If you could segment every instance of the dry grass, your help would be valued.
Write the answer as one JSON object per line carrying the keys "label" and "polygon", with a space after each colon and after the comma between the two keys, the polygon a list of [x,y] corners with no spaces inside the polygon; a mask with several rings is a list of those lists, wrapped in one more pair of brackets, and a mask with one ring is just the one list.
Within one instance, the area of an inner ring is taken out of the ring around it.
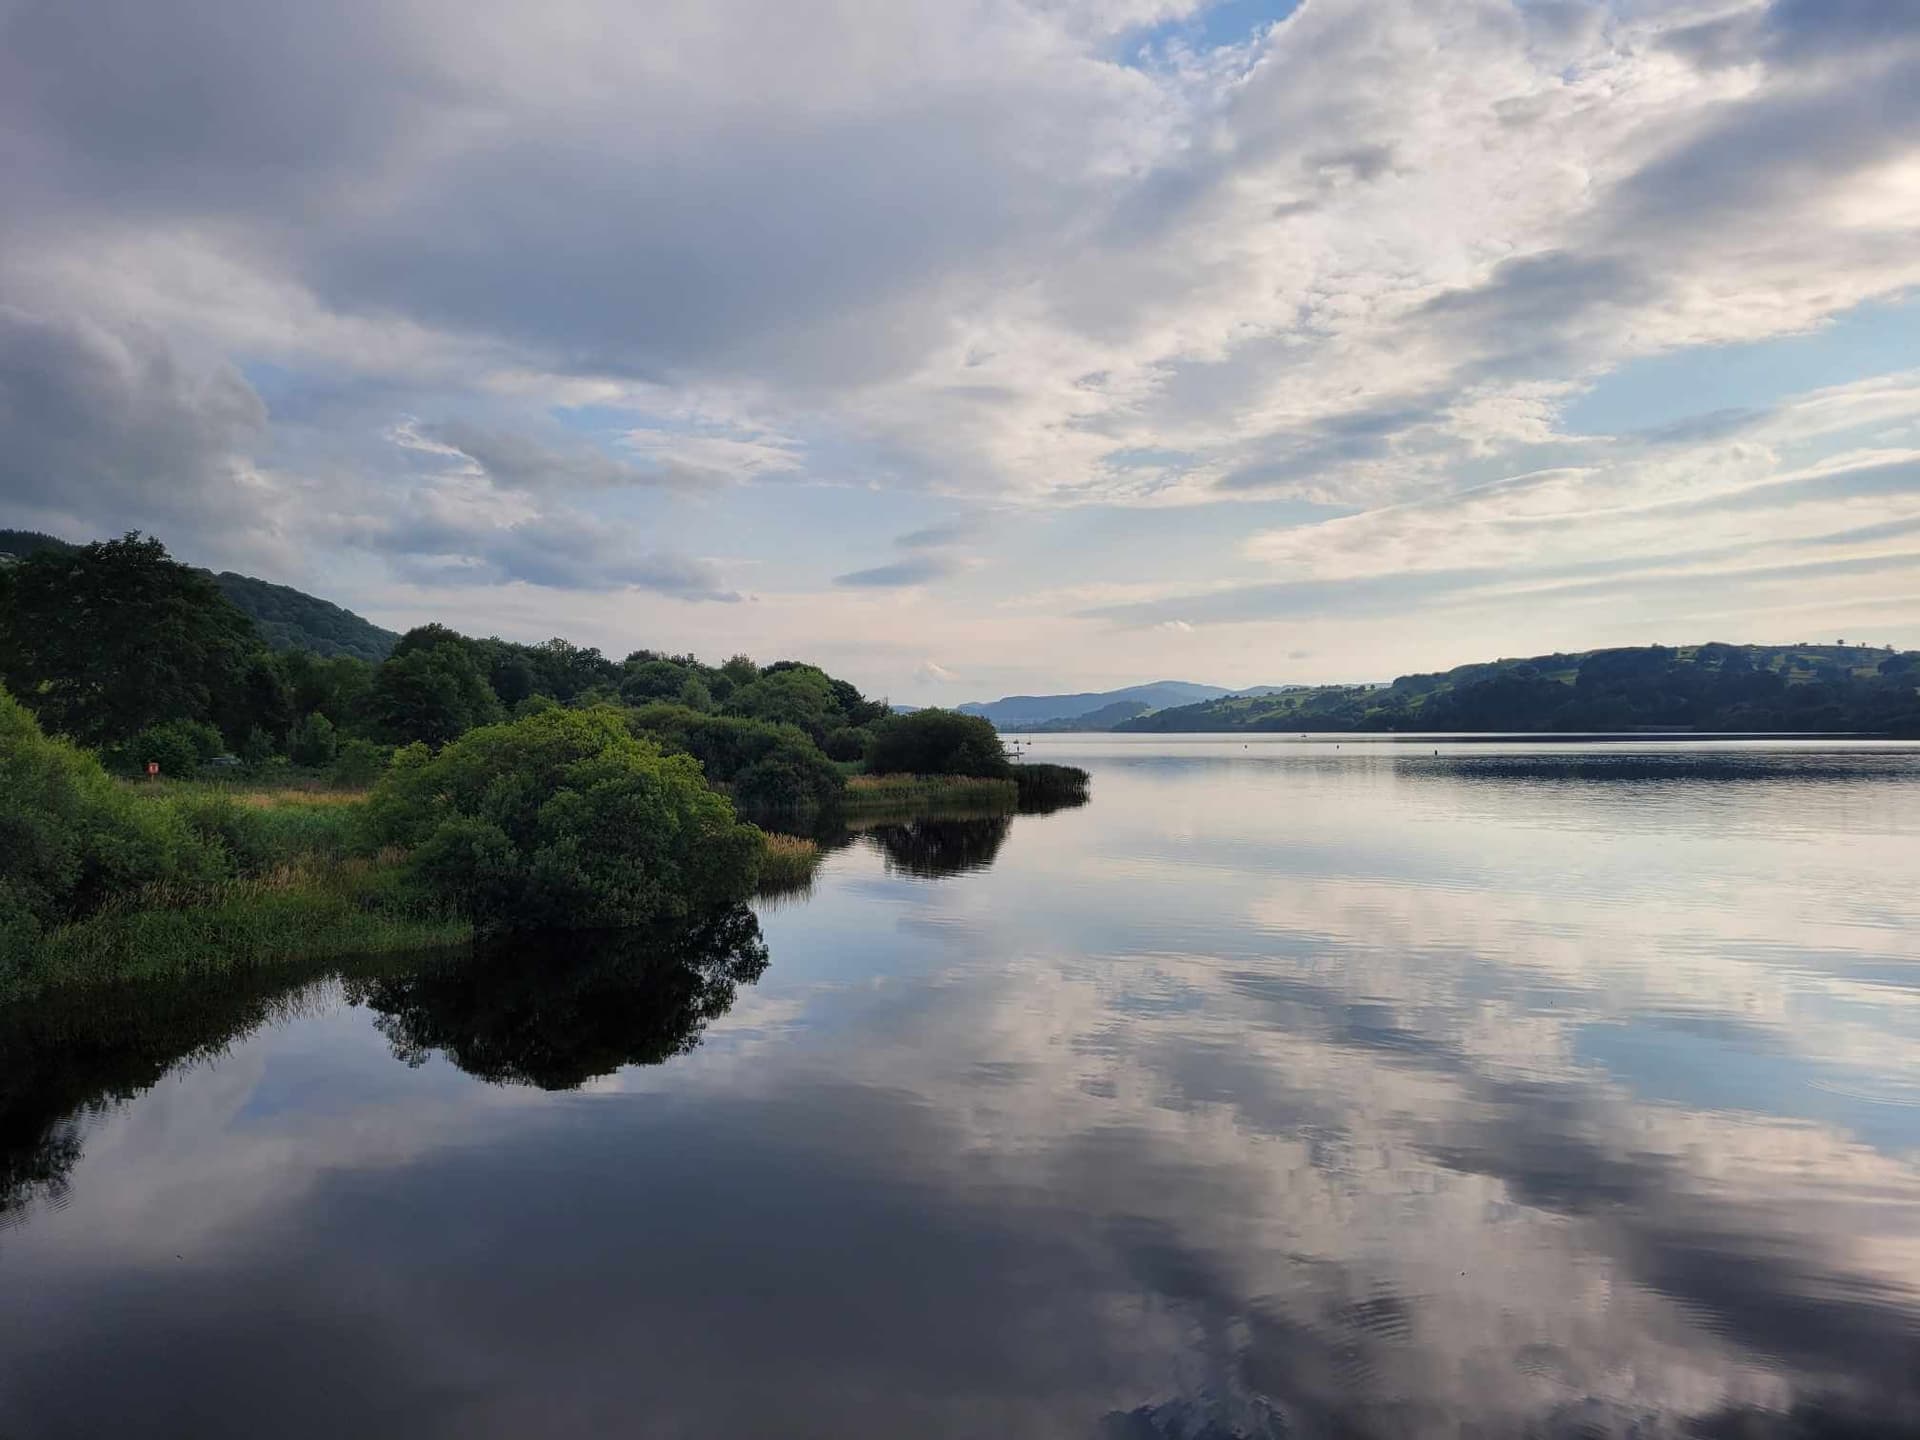
{"label": "dry grass", "polygon": [[276,808],[286,806],[320,808],[360,804],[366,800],[369,792],[365,790],[330,790],[295,788],[279,788],[268,790],[237,790],[220,792],[236,804],[249,808]]}
{"label": "dry grass", "polygon": [[808,887],[823,854],[816,842],[807,838],[777,833],[767,833],[761,863],[758,893],[763,896],[790,894]]}
{"label": "dry grass", "polygon": [[1014,810],[1019,796],[1013,780],[962,776],[864,775],[851,778],[847,783],[846,808],[850,818],[881,810],[891,814],[929,812],[1004,812]]}

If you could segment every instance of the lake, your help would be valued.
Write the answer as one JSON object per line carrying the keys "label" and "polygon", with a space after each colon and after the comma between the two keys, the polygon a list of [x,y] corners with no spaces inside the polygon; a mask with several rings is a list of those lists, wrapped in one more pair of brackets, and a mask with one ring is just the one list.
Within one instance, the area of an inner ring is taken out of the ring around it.
{"label": "lake", "polygon": [[1092,803],[1052,814],[880,826],[829,856],[810,892],[723,917],[695,934],[525,943],[466,962],[388,959],[182,987],[132,987],[0,1021],[0,1436],[490,1436],[1145,1437],[1895,1434],[1920,1426],[1920,746],[1839,742],[1681,743],[1044,736],[1032,753],[1093,771]]}

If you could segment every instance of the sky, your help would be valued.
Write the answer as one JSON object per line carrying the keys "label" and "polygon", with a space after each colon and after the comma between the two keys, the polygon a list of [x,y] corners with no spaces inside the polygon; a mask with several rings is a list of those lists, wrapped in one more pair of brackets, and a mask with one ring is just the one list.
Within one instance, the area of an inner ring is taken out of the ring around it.
{"label": "sky", "polygon": [[0,0],[0,525],[84,538],[145,529],[185,560],[298,585],[397,629],[431,620],[517,639],[812,660],[898,702],[937,703],[1175,678],[1231,685],[1376,679],[1498,656],[1650,642],[1849,640],[1920,647],[1920,0],[547,0]]}

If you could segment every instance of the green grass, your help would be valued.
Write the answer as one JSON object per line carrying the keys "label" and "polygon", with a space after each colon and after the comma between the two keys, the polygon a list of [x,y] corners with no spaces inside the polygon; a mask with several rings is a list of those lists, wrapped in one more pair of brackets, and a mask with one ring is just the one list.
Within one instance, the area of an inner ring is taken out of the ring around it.
{"label": "green grass", "polygon": [[163,807],[185,816],[196,832],[214,837],[227,856],[228,878],[204,883],[151,884],[114,898],[102,909],[13,946],[0,945],[0,998],[54,986],[209,974],[298,960],[429,948],[465,942],[472,934],[471,924],[420,907],[400,888],[401,853],[375,851],[364,824],[365,794],[292,785],[250,786],[222,781],[136,781],[124,785],[136,805]]}
{"label": "green grass", "polygon": [[945,813],[1005,813],[1017,808],[1018,790],[1013,780],[962,776],[864,775],[849,779],[845,794],[845,811],[850,818],[875,814],[915,814],[938,811]]}
{"label": "green grass", "polygon": [[144,892],[81,921],[62,926],[43,936],[10,974],[0,972],[0,997],[14,998],[48,986],[214,974],[241,968],[340,955],[386,953],[461,944],[472,938],[471,924],[413,905],[399,888],[398,856],[293,865],[261,877],[231,881],[194,892]]}

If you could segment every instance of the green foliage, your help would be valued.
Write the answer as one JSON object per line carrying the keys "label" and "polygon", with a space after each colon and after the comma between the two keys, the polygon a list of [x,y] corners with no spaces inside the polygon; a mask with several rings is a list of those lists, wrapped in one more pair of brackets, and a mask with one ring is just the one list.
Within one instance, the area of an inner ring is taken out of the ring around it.
{"label": "green foliage", "polygon": [[240,758],[250,765],[262,765],[273,759],[279,751],[272,736],[264,727],[255,725],[247,733],[240,746]]}
{"label": "green foliage", "polygon": [[276,651],[308,653],[318,657],[349,657],[362,662],[378,663],[389,654],[400,637],[339,606],[287,586],[224,571],[212,577],[223,594],[252,621],[260,636]]}
{"label": "green foliage", "polygon": [[487,928],[601,928],[685,917],[750,892],[760,849],[759,833],[737,821],[726,799],[707,788],[696,762],[634,736],[620,710],[557,710],[473,730],[431,758],[412,748],[401,751],[372,797],[371,820],[380,839],[414,848],[408,872],[424,894],[446,900]]}
{"label": "green foliage", "polygon": [[993,724],[983,718],[943,709],[923,709],[909,714],[891,716],[875,725],[867,757],[868,769],[875,774],[959,775],[1007,778],[1011,768]]}
{"label": "green foliage", "polygon": [[329,772],[329,780],[343,788],[362,788],[373,785],[386,770],[390,750],[373,742],[358,738],[349,738],[340,744],[337,755]]}
{"label": "green foliage", "polygon": [[789,724],[801,729],[817,744],[842,720],[830,677],[813,667],[796,666],[764,676],[733,691],[725,705],[726,713],[771,724]]}
{"label": "green foliage", "polygon": [[826,737],[822,749],[829,759],[838,762],[850,762],[863,760],[872,739],[872,730],[845,726],[832,730]]}
{"label": "green foliage", "polygon": [[230,693],[216,697],[216,716],[230,743],[243,750],[254,731],[264,732],[275,751],[292,725],[294,714],[291,688],[278,658],[263,650],[257,650],[243,662],[236,686]]}
{"label": "green foliage", "polygon": [[672,749],[686,752],[700,761],[708,781],[725,789],[745,812],[763,817],[816,811],[834,806],[842,792],[843,778],[805,733],[797,728],[730,716],[706,714],[675,705],[656,704],[629,711],[629,722],[636,733],[647,734]]}
{"label": "green foliage", "polygon": [[848,782],[843,813],[852,818],[871,818],[878,815],[913,816],[1012,812],[1018,807],[1018,789],[1011,778],[892,773],[884,775],[861,775]]}
{"label": "green foliage", "polygon": [[442,745],[476,726],[491,723],[500,717],[501,707],[480,666],[472,644],[457,636],[419,645],[409,644],[425,631],[442,631],[443,627],[429,626],[406,634],[392,657],[375,672],[368,705],[375,723],[386,737],[400,745],[420,740],[430,745]]}
{"label": "green foliage", "polygon": [[336,729],[324,714],[314,712],[307,715],[294,729],[289,738],[288,754],[294,764],[313,768],[321,768],[331,765],[337,757],[339,745]]}
{"label": "green foliage", "polygon": [[1082,768],[1056,764],[1027,762],[1014,765],[1012,771],[1022,809],[1046,809],[1081,803],[1086,800],[1091,776]]}
{"label": "green foliage", "polygon": [[296,650],[276,657],[287,682],[292,713],[300,715],[319,713],[338,730],[352,729],[362,716],[371,687],[374,666],[350,655],[339,655],[329,658]]}
{"label": "green foliage", "polygon": [[115,769],[143,775],[149,762],[158,763],[163,777],[182,778],[194,776],[205,762],[224,749],[221,732],[205,722],[178,719],[147,727],[131,740],[108,752]]}
{"label": "green foliage", "polygon": [[232,875],[233,857],[207,816],[160,800],[142,797],[114,783],[93,756],[62,740],[45,736],[24,708],[0,690],[0,895],[16,927],[29,922],[39,930],[85,914],[110,900],[126,900],[143,887],[157,884],[200,885]]}
{"label": "green foliage", "polygon": [[92,544],[72,553],[46,549],[9,568],[0,595],[0,681],[31,707],[45,727],[93,747],[124,740],[155,724],[182,718],[223,723],[220,704],[247,691],[249,661],[260,645],[247,618],[223,597],[204,572],[173,562],[159,541],[131,533],[119,540]]}

